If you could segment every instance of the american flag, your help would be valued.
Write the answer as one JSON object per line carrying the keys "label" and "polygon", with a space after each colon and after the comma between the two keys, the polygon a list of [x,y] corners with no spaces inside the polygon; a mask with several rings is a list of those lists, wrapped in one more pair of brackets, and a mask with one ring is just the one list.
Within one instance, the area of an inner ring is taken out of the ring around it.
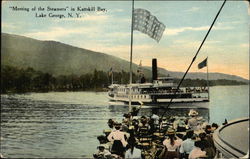
{"label": "american flag", "polygon": [[148,11],[144,9],[142,9],[138,8],[140,9],[134,9],[133,28],[135,30],[137,30],[141,32],[146,34],[157,41],[158,42],[159,42],[165,29],[165,25],[159,21],[158,20],[155,16],[151,15],[152,14]]}

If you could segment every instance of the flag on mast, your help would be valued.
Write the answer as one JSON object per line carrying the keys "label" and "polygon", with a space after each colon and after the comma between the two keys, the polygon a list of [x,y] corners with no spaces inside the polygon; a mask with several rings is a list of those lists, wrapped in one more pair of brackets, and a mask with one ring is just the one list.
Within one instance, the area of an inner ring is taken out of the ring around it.
{"label": "flag on mast", "polygon": [[207,66],[207,57],[206,59],[202,61],[202,62],[198,64],[198,69],[202,69],[202,68]]}
{"label": "flag on mast", "polygon": [[135,30],[137,30],[141,32],[146,34],[157,41],[158,42],[159,42],[165,29],[165,25],[158,20],[155,16],[151,15],[152,14],[148,11],[147,10],[138,8],[139,9],[134,9],[133,28]]}

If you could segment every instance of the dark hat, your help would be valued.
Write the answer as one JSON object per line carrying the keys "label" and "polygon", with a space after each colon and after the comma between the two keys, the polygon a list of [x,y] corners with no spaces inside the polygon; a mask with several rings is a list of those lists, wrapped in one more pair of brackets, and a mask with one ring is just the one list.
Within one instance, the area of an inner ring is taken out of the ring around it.
{"label": "dark hat", "polygon": [[106,148],[102,145],[101,145],[96,148],[100,149],[104,149]]}
{"label": "dark hat", "polygon": [[113,119],[109,119],[108,122],[109,123],[114,123],[114,120]]}
{"label": "dark hat", "polygon": [[117,122],[116,121],[114,125],[115,129],[118,129],[116,130],[120,129],[122,124]]}
{"label": "dark hat", "polygon": [[121,126],[122,124],[118,122],[116,122],[115,121],[114,126]]}

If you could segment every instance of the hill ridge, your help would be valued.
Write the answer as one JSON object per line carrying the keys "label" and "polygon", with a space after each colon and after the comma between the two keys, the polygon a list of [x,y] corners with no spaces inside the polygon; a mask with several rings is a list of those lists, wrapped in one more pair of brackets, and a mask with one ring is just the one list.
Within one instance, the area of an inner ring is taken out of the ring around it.
{"label": "hill ridge", "polygon": [[[93,72],[94,69],[107,72],[109,71],[112,66],[113,71],[119,72],[124,71],[129,72],[129,61],[127,61],[118,57],[99,52],[94,51],[66,44],[58,41],[50,40],[39,40],[19,35],[5,33],[1,33],[1,39],[2,43],[1,52],[1,61],[2,65],[8,65],[23,68],[31,67],[37,70],[45,72],[50,73],[57,76],[60,75],[67,75],[74,74],[79,75]],[[238,76],[234,75],[230,75],[223,73],[213,73],[209,72],[209,79],[213,80],[216,79],[224,79],[241,81],[245,82],[249,82],[248,80]],[[167,70],[162,68],[158,68],[159,75],[166,75],[168,74],[176,78],[181,78],[184,73],[182,72],[176,72]],[[206,79],[206,74],[198,72],[189,72],[186,78],[197,79]],[[146,77],[151,78],[151,67],[146,66],[142,68]],[[133,72],[137,72],[138,65],[133,63]]]}

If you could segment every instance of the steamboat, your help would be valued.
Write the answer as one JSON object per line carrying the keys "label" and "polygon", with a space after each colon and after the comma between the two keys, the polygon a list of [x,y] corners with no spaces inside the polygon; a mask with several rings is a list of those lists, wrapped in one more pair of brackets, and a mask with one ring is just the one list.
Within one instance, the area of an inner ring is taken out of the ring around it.
{"label": "steamboat", "polygon": [[[177,90],[177,85],[174,81],[174,78],[169,76],[165,77],[158,77],[157,68],[157,59],[152,59],[152,82],[149,83],[145,82],[145,78],[143,76],[139,83],[127,84],[110,84],[109,89],[108,96],[110,101],[110,105],[117,103],[128,105],[130,100],[132,105],[136,105],[157,106],[162,106],[166,105],[170,102],[172,102],[171,107],[174,108],[174,107],[179,108],[183,107],[187,108],[187,105],[192,108],[207,108],[209,100],[209,86],[199,87],[181,87]],[[131,91],[130,89],[131,86]]]}

